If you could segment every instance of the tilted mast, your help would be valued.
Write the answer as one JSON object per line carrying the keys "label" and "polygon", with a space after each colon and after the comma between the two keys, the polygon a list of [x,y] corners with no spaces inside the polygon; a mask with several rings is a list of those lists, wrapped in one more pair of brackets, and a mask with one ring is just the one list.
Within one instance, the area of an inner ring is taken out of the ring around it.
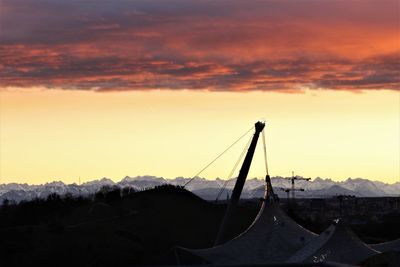
{"label": "tilted mast", "polygon": [[215,245],[218,245],[226,241],[226,237],[227,231],[231,223],[234,212],[239,201],[240,197],[242,191],[247,177],[252,160],[255,150],[260,133],[262,132],[265,126],[265,122],[258,121],[255,125],[255,132],[245,158],[242,165],[232,193],[231,198],[226,211],[218,233],[215,241]]}

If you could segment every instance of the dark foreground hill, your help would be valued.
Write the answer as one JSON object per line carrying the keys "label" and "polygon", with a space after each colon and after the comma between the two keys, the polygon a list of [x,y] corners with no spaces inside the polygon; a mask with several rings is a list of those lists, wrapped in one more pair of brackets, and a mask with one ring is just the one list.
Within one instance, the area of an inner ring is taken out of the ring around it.
{"label": "dark foreground hill", "polygon": [[[1,211],[0,248],[0,266],[127,266],[149,264],[173,263],[171,248],[176,245],[194,248],[211,246],[224,211],[224,205],[215,205],[205,201],[186,190],[171,186],[162,186],[154,189],[138,192],[129,192],[120,197],[118,192],[109,191],[96,194],[95,200],[81,199],[67,199],[54,195],[45,200],[39,200],[23,203],[17,206],[4,206]],[[240,208],[240,217],[233,232],[239,233],[244,230],[254,218],[257,209]]]}
{"label": "dark foreground hill", "polygon": [[[12,205],[6,202],[0,209],[0,266],[124,266],[147,265],[176,264],[172,247],[179,246],[191,248],[204,248],[212,245],[226,206],[205,201],[192,193],[180,187],[165,185],[144,191],[136,192],[131,189],[121,189],[117,187],[104,187],[90,198],[74,197],[68,195],[61,197],[55,194],[50,195],[47,199],[39,199]],[[397,228],[400,218],[392,216],[389,222],[365,224],[354,230],[365,240],[399,238],[400,232]],[[238,210],[231,236],[235,236],[245,230],[254,219],[260,205],[258,200],[241,204]],[[303,218],[305,213],[299,206],[296,213],[289,213],[303,226],[317,232],[323,230],[329,221],[309,221]],[[307,211],[311,209],[304,206]]]}

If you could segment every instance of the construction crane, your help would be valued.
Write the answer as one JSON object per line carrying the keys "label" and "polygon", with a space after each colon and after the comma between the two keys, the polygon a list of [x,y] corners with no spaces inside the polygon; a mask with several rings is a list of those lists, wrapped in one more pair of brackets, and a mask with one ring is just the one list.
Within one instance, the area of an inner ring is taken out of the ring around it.
{"label": "construction crane", "polygon": [[296,176],[294,175],[294,171],[292,171],[292,177],[288,179],[292,180],[291,181],[291,189],[288,193],[288,195],[290,191],[292,194],[292,198],[294,201],[295,197],[295,191],[304,191],[304,189],[302,190],[296,190],[295,187],[295,180],[302,180],[309,181],[312,179],[310,178],[306,178],[298,176]]}
{"label": "construction crane", "polygon": [[[290,192],[295,191],[305,191],[305,189],[301,188],[286,188],[280,187],[280,190],[285,191],[287,194],[287,201],[289,204],[289,198]],[[294,201],[294,199],[291,200]]]}

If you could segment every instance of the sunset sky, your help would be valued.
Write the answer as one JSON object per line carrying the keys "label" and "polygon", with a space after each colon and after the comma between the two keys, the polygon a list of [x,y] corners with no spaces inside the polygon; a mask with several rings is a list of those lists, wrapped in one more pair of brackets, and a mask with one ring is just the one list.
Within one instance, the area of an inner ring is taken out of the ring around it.
{"label": "sunset sky", "polygon": [[[271,175],[289,175],[292,170],[306,177],[321,177],[343,180],[349,177],[360,177],[392,183],[400,179],[400,2],[381,0],[298,0],[232,0],[228,1],[182,0],[107,1],[103,0],[1,0],[0,8],[0,183],[18,182],[41,183],[59,180],[69,183],[77,182],[79,177],[86,181],[106,176],[117,181],[125,176],[154,175],[172,178],[179,176],[190,177],[221,152],[260,119],[267,120],[266,135]],[[250,136],[248,136],[201,176],[226,178]],[[260,142],[249,177],[263,177],[265,173]]]}

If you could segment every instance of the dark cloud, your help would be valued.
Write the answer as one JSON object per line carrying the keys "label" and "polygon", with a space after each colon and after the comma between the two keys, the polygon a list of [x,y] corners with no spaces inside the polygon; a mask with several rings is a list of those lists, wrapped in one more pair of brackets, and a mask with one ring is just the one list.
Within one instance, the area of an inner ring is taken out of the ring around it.
{"label": "dark cloud", "polygon": [[398,1],[335,1],[323,2],[310,0],[296,1],[184,1],[156,0],[136,1],[120,0],[112,1],[72,0],[68,1],[46,0],[3,0],[0,5],[0,71],[1,87],[25,87],[40,86],[55,88],[106,91],[125,90],[174,89],[197,89],[214,91],[283,90],[289,92],[311,88],[345,90],[400,89],[399,69],[400,53]]}

